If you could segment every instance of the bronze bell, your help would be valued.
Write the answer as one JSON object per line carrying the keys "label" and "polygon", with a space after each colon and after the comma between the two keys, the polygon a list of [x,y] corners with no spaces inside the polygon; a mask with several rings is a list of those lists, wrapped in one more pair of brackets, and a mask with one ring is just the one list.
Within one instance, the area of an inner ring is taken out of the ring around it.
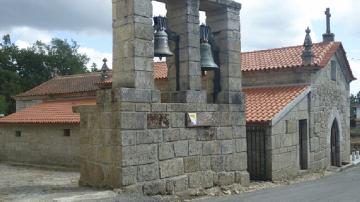
{"label": "bronze bell", "polygon": [[154,56],[159,58],[173,56],[173,54],[170,50],[168,42],[168,37],[167,33],[163,30],[157,30],[154,37]]}
{"label": "bronze bell", "polygon": [[204,71],[214,70],[219,68],[219,67],[214,61],[214,59],[212,53],[211,46],[210,44],[206,42],[207,43],[201,43],[200,47],[201,61],[201,70]]}
{"label": "bronze bell", "polygon": [[200,50],[201,62],[200,60],[201,70],[203,71],[207,71],[219,69],[219,67],[214,61],[213,55],[212,52],[212,48],[208,41],[209,37],[210,30],[209,26],[203,25],[201,25],[200,27],[201,39]]}
{"label": "bronze bell", "polygon": [[162,56],[163,57],[166,57],[173,56],[173,54],[170,50],[168,42],[168,35],[165,30],[166,30],[167,26],[167,22],[166,17],[158,16],[153,18],[154,22],[154,30],[156,31],[154,35],[154,55],[155,57],[159,57],[161,61]]}

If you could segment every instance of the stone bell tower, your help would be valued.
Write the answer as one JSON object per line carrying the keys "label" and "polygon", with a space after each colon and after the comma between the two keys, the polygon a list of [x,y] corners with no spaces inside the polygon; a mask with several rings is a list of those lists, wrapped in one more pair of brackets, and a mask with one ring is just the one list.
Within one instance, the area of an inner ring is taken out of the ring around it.
{"label": "stone bell tower", "polygon": [[[89,186],[121,188],[127,191],[144,193],[149,195],[158,194],[171,194],[189,189],[214,187],[238,183],[248,186],[246,133],[243,95],[241,91],[240,45],[240,20],[239,14],[241,5],[231,0],[165,0],[160,2],[166,3],[169,30],[178,36],[178,50],[171,50],[176,54],[168,59],[170,92],[161,92],[154,87],[153,68],[154,46],[153,42],[154,34],[152,23],[152,0],[113,0],[113,66],[112,87],[97,91],[97,106],[78,106],[73,110],[81,113],[80,140],[80,161],[81,171],[80,184]],[[219,48],[219,58],[221,90],[218,101],[211,104],[207,103],[206,92],[201,86],[199,10],[207,11],[207,24],[211,26],[214,33],[214,40]],[[162,94],[169,98],[165,102],[161,100]]]}

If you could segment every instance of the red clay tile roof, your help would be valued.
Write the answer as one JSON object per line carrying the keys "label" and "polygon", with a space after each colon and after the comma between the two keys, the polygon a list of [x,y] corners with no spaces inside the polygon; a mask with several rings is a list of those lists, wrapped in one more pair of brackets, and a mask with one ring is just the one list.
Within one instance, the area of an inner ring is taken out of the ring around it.
{"label": "red clay tile roof", "polygon": [[30,90],[20,94],[15,97],[34,96],[50,95],[59,94],[68,94],[82,92],[94,91],[98,89],[96,83],[100,81],[100,73],[88,73],[84,74],[80,74],[68,76],[59,76],[52,79]]}
{"label": "red clay tile roof", "polygon": [[[308,86],[292,86],[290,87],[278,87],[256,88],[249,88],[244,90],[246,97],[246,120],[248,124],[265,124],[270,122],[275,115],[279,112],[287,105],[308,88]],[[28,108],[0,119],[0,124],[80,124],[80,115],[72,112],[72,107],[79,105],[93,105],[96,103],[95,99],[88,99],[84,100],[74,100],[54,101],[42,103]]]}
{"label": "red clay tile roof", "polygon": [[[304,49],[302,45],[298,46],[294,46],[272,49],[241,53],[242,61],[241,63],[243,72],[251,71],[284,69],[287,68],[304,67],[301,56]],[[313,49],[315,57],[314,62],[311,66],[322,67],[326,66],[333,55],[338,49],[340,47],[342,48],[341,42],[331,42],[329,43],[313,43]]]}
{"label": "red clay tile roof", "polygon": [[84,100],[74,100],[54,101],[41,103],[25,109],[0,119],[0,124],[80,124],[80,115],[72,112],[72,107],[80,105],[95,105],[96,103],[95,99],[88,99]]}
{"label": "red clay tile roof", "polygon": [[166,62],[157,62],[155,63],[154,64],[154,78],[158,80],[159,79],[167,79],[168,71],[168,70]]}
{"label": "red clay tile roof", "polygon": [[[110,78],[102,83],[100,77],[101,73],[98,72],[92,73],[79,74],[67,76],[59,76],[52,79],[46,82],[45,82],[38,86],[23,93],[17,95],[14,97],[22,97],[35,96],[52,95],[65,94],[70,95],[75,93],[95,91],[99,89],[98,83],[106,86],[111,85],[112,81],[111,80],[112,73],[110,70],[109,74]],[[167,69],[166,62],[155,62],[154,65],[154,78],[158,80],[167,79],[167,74],[168,70]]]}
{"label": "red clay tile roof", "polygon": [[252,123],[262,124],[269,123],[275,115],[283,109],[287,105],[308,88],[308,86],[290,86],[286,87],[273,87],[259,88],[255,88],[243,89],[246,96],[246,122],[251,124]]}
{"label": "red clay tile roof", "polygon": [[[301,56],[303,50],[303,46],[292,46],[288,47],[242,53],[241,67],[243,72],[255,71],[274,70],[290,68],[303,67]],[[100,80],[100,73],[91,73],[69,76],[63,76],[54,78],[26,92],[18,95],[16,97],[38,96],[45,95],[70,94],[74,93],[94,91],[102,87],[106,88],[111,86],[112,82],[111,77],[111,71],[110,74],[110,78],[102,83]],[[324,67],[329,61],[335,52],[340,48],[345,55],[345,51],[342,46],[341,42],[331,42],[329,43],[315,43],[313,47],[315,58],[313,66],[318,67]],[[154,79],[167,79],[168,70],[165,62],[154,63]],[[352,73],[347,60],[346,59],[347,64],[346,65],[352,79],[355,79]]]}

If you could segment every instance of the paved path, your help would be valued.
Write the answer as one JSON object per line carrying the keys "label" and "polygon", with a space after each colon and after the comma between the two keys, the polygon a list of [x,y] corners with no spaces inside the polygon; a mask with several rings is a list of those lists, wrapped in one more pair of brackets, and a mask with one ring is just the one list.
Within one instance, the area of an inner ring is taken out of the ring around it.
{"label": "paved path", "polygon": [[16,166],[0,163],[0,201],[27,201],[25,202],[34,201],[51,201],[52,198],[83,194],[92,193],[98,191],[78,186],[79,172],[63,171],[58,171],[47,169],[42,169],[34,167],[20,166]]}
{"label": "paved path", "polygon": [[[77,183],[79,176],[79,172],[59,171],[22,166],[13,166],[6,164],[0,163],[0,202],[5,201],[23,201],[30,202],[55,201],[59,202],[78,201],[85,201],[92,202],[96,201],[107,202],[153,202],[174,201],[169,197],[147,197],[122,194],[118,195],[110,191],[92,189],[84,187],[79,187]],[[244,193],[236,196],[232,196],[217,198],[210,198],[196,201],[207,202],[205,201],[216,202],[230,202],[234,201],[241,202],[259,202],[263,201],[270,202],[288,202],[297,201],[301,202],[324,201],[343,201],[360,202],[360,166],[358,166],[343,172],[315,181],[270,189],[249,193]]]}
{"label": "paved path", "polygon": [[93,189],[85,187],[78,187],[79,172],[67,171],[63,171],[25,166],[17,166],[4,163],[0,163],[0,202],[14,201],[17,202],[72,202],[76,201],[97,202],[157,202],[168,201],[158,197],[147,197],[135,195],[130,195],[124,194],[118,195],[111,191]]}
{"label": "paved path", "polygon": [[204,201],[215,202],[285,202],[360,202],[360,166],[358,166],[353,168],[319,180],[296,184],[284,187],[280,187],[248,193],[244,193],[236,196],[232,196],[199,200],[197,201],[206,202]]}

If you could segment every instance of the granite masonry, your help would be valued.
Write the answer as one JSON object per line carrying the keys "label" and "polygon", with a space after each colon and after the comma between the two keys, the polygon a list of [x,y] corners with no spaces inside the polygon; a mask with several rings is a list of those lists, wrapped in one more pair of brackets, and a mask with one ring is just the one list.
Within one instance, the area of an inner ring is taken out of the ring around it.
{"label": "granite masonry", "polygon": [[42,165],[61,166],[76,168],[79,168],[79,126],[72,124],[59,124],[55,125],[37,124],[2,124],[0,132],[0,160],[3,161],[20,163]]}
{"label": "granite masonry", "polygon": [[[113,0],[114,59],[112,89],[104,89],[97,92],[97,106],[76,106],[73,111],[81,113],[80,136],[80,167],[81,173],[80,184],[90,186],[120,188],[149,195],[175,193],[194,188],[208,188],[239,183],[245,186],[249,185],[249,175],[247,171],[246,137],[243,94],[241,90],[240,50],[240,21],[239,17],[240,5],[232,1],[194,0],[175,1],[169,0],[166,5],[169,13],[169,26],[180,35],[180,58],[179,92],[173,86],[166,102],[161,103],[161,91],[155,90],[153,76],[153,37],[151,0]],[[201,89],[201,78],[199,44],[199,8],[206,10],[219,12],[209,12],[210,23],[219,33],[218,43],[224,44],[220,47],[221,68],[224,73],[222,79],[223,89],[216,103],[206,103],[206,91]],[[175,80],[173,58],[168,58],[170,84]]]}
{"label": "granite masonry", "polygon": [[[353,79],[346,68],[346,58],[343,48],[339,47],[325,65],[321,68],[308,66],[308,69],[292,69],[277,71],[262,71],[244,72],[243,78],[243,86],[247,88],[267,87],[289,85],[309,85],[309,90],[303,100],[298,102],[278,121],[271,123],[266,133],[266,151],[268,156],[267,165],[266,179],[279,180],[296,176],[300,174],[305,170],[317,171],[327,169],[330,165],[336,165],[330,161],[333,158],[339,159],[336,166],[350,162],[349,156],[350,152],[350,117],[349,84]],[[307,124],[307,132],[306,143],[304,150],[306,150],[305,165],[302,169],[300,165],[300,156],[299,121],[306,120]],[[335,123],[338,127],[336,145],[331,145],[332,127]],[[335,157],[331,157],[333,151],[339,149],[335,153]],[[272,79],[275,74],[277,79]]]}

